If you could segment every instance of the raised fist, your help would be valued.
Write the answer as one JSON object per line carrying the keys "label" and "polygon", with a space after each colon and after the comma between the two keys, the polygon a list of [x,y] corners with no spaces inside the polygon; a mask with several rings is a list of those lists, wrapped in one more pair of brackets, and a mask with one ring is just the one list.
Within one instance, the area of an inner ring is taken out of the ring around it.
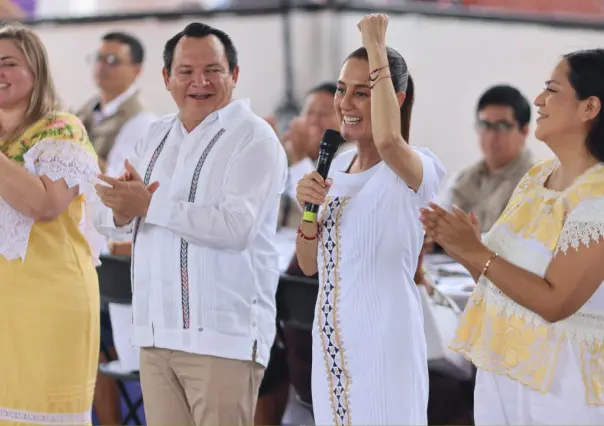
{"label": "raised fist", "polygon": [[385,45],[386,32],[389,18],[384,14],[370,14],[361,19],[358,23],[357,26],[362,36],[363,47],[367,47],[377,44],[383,46]]}

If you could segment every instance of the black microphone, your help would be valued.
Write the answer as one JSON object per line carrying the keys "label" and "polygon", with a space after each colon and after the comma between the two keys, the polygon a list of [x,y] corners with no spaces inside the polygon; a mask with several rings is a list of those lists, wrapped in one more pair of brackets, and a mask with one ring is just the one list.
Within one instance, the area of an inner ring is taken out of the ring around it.
{"label": "black microphone", "polygon": [[[319,156],[317,163],[317,172],[321,175],[323,179],[327,178],[330,166],[333,159],[338,148],[343,141],[341,134],[337,131],[328,128],[324,133],[320,146]],[[303,215],[303,220],[306,222],[315,223],[317,220],[317,216],[319,208],[319,205],[307,203]]]}

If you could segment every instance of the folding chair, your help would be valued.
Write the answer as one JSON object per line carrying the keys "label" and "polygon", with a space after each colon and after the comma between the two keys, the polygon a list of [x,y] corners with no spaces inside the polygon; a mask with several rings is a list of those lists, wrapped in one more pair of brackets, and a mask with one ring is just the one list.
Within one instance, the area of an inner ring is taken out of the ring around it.
{"label": "folding chair", "polygon": [[277,303],[277,318],[290,326],[307,331],[312,331],[314,316],[314,310],[319,288],[317,281],[309,278],[292,276],[293,275],[281,274],[276,297]]}
{"label": "folding chair", "polygon": [[[130,276],[130,258],[110,255],[104,255],[100,258],[101,264],[97,269],[101,299],[101,303],[107,305],[110,303],[128,305],[132,305],[132,293]],[[128,411],[125,416],[122,424],[126,426],[131,419],[138,425],[142,424],[137,412],[143,402],[142,396],[133,402],[128,393],[124,382],[129,381],[140,382],[139,372],[135,371],[125,370],[121,365],[119,360],[114,360],[107,363],[99,365],[99,372],[104,375],[112,377],[116,380],[119,392],[125,403]],[[105,354],[107,359],[111,359],[108,349],[101,343],[101,349]]]}
{"label": "folding chair", "polygon": [[[277,303],[277,315],[278,323],[282,323],[290,327],[308,332],[312,331],[314,316],[314,310],[318,293],[319,287],[317,280],[304,277],[299,277],[286,274],[281,274],[276,297]],[[284,414],[284,422],[288,416],[294,415],[298,421],[302,418],[307,418],[309,423],[303,424],[313,424],[313,406],[303,401],[298,394],[294,390],[294,406],[288,403],[288,409]],[[287,347],[287,341],[285,343]]]}

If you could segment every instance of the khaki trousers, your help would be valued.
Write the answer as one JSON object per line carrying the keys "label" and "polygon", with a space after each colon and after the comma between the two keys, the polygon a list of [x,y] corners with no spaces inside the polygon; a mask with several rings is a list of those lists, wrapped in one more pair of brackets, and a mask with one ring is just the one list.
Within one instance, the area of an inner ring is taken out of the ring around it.
{"label": "khaki trousers", "polygon": [[147,426],[251,426],[254,422],[254,416],[259,388],[265,370],[260,364],[250,361],[242,361],[188,353],[179,351],[157,348],[141,348],[140,374]]}

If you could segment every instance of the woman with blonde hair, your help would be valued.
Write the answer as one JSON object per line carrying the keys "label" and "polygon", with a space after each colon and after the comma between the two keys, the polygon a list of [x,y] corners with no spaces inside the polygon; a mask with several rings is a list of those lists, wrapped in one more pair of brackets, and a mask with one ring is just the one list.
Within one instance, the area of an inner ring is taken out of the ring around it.
{"label": "woman with blonde hair", "polygon": [[0,424],[90,424],[91,406],[95,382],[99,342],[99,296],[95,261],[98,257],[89,241],[95,234],[87,219],[87,206],[94,195],[93,183],[99,172],[97,158],[83,126],[75,116],[59,111],[58,98],[50,75],[47,54],[39,37],[30,29],[17,25],[0,27],[0,153],[0,250]]}

